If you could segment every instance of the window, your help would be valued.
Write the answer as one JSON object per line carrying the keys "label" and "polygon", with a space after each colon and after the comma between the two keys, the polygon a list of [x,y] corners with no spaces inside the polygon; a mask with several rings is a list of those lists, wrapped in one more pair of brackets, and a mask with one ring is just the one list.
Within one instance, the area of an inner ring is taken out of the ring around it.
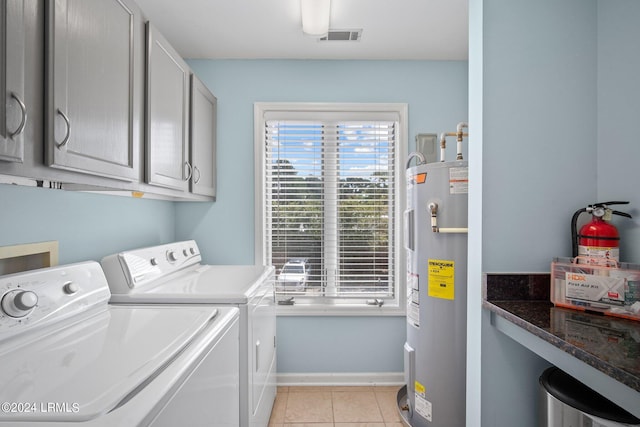
{"label": "window", "polygon": [[258,261],[276,266],[276,290],[278,299],[308,312],[310,307],[364,307],[370,310],[372,306],[400,307],[400,280],[405,268],[399,223],[402,217],[400,212],[405,192],[403,153],[406,118],[406,104],[273,104],[257,103],[255,109],[256,149],[256,248]]}

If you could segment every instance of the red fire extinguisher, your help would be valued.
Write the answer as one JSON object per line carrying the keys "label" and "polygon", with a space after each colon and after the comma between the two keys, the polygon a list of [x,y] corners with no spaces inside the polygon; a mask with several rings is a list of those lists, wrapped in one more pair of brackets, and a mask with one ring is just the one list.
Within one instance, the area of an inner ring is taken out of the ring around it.
{"label": "red fire extinguisher", "polygon": [[[608,260],[619,261],[619,245],[620,237],[617,228],[609,222],[613,214],[629,218],[632,216],[627,213],[613,210],[607,206],[613,205],[628,204],[628,201],[612,201],[610,202],[598,203],[590,205],[575,212],[572,218],[571,224],[573,257],[585,257],[586,263],[602,265],[607,265]],[[591,221],[584,225],[577,232],[577,224],[578,218],[582,212],[591,213],[592,217]]]}

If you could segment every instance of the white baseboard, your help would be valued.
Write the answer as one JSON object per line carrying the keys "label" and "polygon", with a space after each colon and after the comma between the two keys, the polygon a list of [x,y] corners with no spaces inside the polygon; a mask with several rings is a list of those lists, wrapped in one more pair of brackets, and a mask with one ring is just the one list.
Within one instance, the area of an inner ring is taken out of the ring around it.
{"label": "white baseboard", "polygon": [[397,386],[404,385],[404,372],[389,372],[387,373],[277,373],[277,384],[280,386]]}

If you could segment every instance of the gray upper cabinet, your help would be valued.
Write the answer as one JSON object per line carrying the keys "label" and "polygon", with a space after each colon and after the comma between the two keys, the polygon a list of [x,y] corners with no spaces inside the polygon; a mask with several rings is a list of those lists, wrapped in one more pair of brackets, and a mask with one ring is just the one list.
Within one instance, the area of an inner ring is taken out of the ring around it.
{"label": "gray upper cabinet", "polygon": [[0,4],[0,91],[4,99],[0,104],[0,160],[14,162],[22,162],[24,158],[24,133],[27,117],[27,107],[25,103],[24,87],[25,75],[25,41],[24,0],[3,0]]}
{"label": "gray upper cabinet", "polygon": [[215,198],[216,194],[216,115],[217,101],[215,97],[196,76],[192,73],[191,80],[191,163],[193,168],[191,182],[191,193]]}
{"label": "gray upper cabinet", "polygon": [[141,13],[133,1],[126,0],[47,0],[46,21],[47,25],[45,127],[46,162],[50,166],[128,181],[135,181],[141,178],[141,143],[144,83],[144,24]]}
{"label": "gray upper cabinet", "polygon": [[189,191],[189,182],[193,172],[189,159],[189,92],[190,70],[187,64],[160,33],[148,21],[147,26],[147,76],[146,109],[146,179],[147,183],[184,191]]}

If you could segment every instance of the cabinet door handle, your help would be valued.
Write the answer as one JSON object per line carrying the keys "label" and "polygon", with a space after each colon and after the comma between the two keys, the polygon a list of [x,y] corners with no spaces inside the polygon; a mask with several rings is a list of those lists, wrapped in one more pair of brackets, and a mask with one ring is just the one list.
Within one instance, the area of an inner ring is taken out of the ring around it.
{"label": "cabinet door handle", "polygon": [[24,103],[16,93],[11,92],[11,96],[18,104],[20,108],[21,112],[21,121],[16,131],[12,133],[8,133],[11,139],[22,133],[25,127],[27,119],[27,112],[26,107]]}
{"label": "cabinet door handle", "polygon": [[67,116],[59,109],[57,109],[56,114],[60,115],[62,117],[66,124],[67,130],[65,137],[62,142],[58,143],[56,143],[57,148],[61,148],[67,144],[70,137],[70,131],[71,129],[70,122]]}
{"label": "cabinet door handle", "polygon": [[[197,184],[198,184],[201,178],[201,174],[197,166],[193,166],[193,171],[194,183]],[[196,174],[197,172],[197,176],[196,178]]]}
{"label": "cabinet door handle", "polygon": [[185,162],[185,166],[187,167],[187,171],[188,171],[187,175],[184,180],[186,181],[190,180],[193,174],[193,168],[189,162]]}

